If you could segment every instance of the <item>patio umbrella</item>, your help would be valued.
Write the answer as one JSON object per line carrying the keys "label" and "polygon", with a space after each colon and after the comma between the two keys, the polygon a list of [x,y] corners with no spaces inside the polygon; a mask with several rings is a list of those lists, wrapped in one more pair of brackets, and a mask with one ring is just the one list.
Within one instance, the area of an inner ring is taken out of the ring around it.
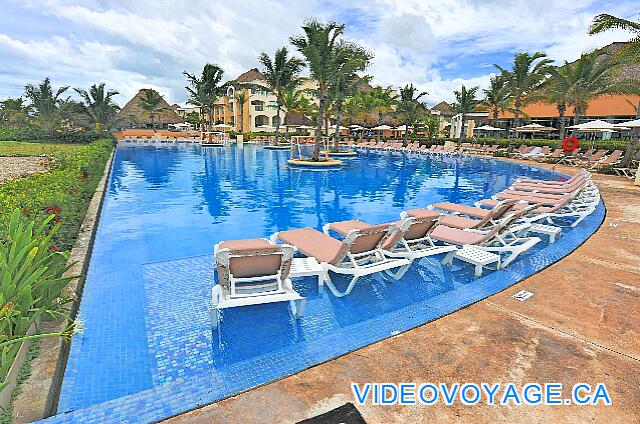
{"label": "patio umbrella", "polygon": [[217,128],[224,128],[222,129],[232,128],[232,126],[225,124],[217,124],[212,127]]}
{"label": "patio umbrella", "polygon": [[474,132],[475,130],[492,131],[502,131],[503,129],[495,127],[493,127],[489,125],[485,125],[483,126],[474,128]]}
{"label": "patio umbrella", "polygon": [[390,130],[393,128],[387,125],[378,125],[380,126],[373,127],[372,130],[376,130],[381,131],[386,130]]}
{"label": "patio umbrella", "polygon": [[614,128],[615,127],[619,129],[624,129],[624,127],[629,128],[636,128],[640,127],[640,119],[624,122],[618,124],[614,124]]}
{"label": "patio umbrella", "polygon": [[397,130],[402,132],[407,131],[407,127],[406,125],[403,125],[396,127],[396,131]]}
{"label": "patio umbrella", "polygon": [[305,125],[300,125],[302,126],[297,126],[297,128],[302,129],[312,129],[316,127]]}
{"label": "patio umbrella", "polygon": [[603,130],[612,130],[621,129],[621,126],[617,125],[598,119],[593,121],[588,122],[567,127],[571,129],[575,129],[579,131],[591,132],[599,132]]}
{"label": "patio umbrella", "polygon": [[536,123],[531,124],[515,128],[516,133],[517,132],[536,132],[553,131],[557,129],[553,127],[546,127]]}

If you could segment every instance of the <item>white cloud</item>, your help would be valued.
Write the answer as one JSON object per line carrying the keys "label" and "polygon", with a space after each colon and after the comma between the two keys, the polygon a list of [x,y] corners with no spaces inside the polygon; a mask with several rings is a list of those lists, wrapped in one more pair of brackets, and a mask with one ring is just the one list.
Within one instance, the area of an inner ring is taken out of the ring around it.
{"label": "white cloud", "polygon": [[[40,80],[48,74],[57,83],[83,87],[101,80],[122,92],[118,102],[124,103],[141,87],[154,87],[160,90],[170,102],[183,102],[186,98],[182,70],[198,72],[206,62],[219,63],[229,79],[250,68],[258,66],[257,57],[262,51],[269,53],[288,43],[289,36],[300,33],[300,25],[306,17],[346,20],[348,36],[365,45],[374,52],[375,58],[369,71],[377,84],[399,86],[411,82],[430,93],[427,100],[431,103],[454,98],[452,92],[462,84],[486,86],[495,61],[507,66],[508,58],[518,51],[546,51],[555,61],[574,60],[583,51],[629,38],[625,32],[611,32],[596,36],[585,35],[594,14],[605,12],[631,18],[635,12],[635,2],[631,0],[608,3],[592,0],[568,2],[561,0],[540,1],[452,0],[445,3],[433,0],[374,0],[366,3],[356,0],[333,1],[251,0],[229,2],[202,0],[186,2],[141,0],[134,2],[123,0],[29,0],[9,2],[12,13],[30,24],[18,31],[2,30],[10,27],[0,16],[0,97],[19,94],[25,83]],[[41,25],[54,20],[60,25]],[[37,31],[46,27],[51,33]]]}

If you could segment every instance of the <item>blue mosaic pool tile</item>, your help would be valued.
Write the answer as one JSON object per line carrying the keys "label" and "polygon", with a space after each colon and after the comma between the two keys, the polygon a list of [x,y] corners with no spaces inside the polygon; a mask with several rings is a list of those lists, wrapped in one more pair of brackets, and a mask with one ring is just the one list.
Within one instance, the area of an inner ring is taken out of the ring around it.
{"label": "blue mosaic pool tile", "polygon": [[[119,340],[134,344],[140,348],[122,349],[124,362],[140,360],[131,353],[143,353],[143,360],[148,362],[138,376],[128,367],[105,367],[112,373],[128,370],[110,384],[96,387],[80,367],[93,357],[108,356],[114,349],[110,346],[96,346],[89,334],[75,337],[61,401],[65,410],[95,399],[94,404],[52,417],[44,422],[152,422],[189,410],[299,371],[392,335],[410,329],[468,305],[507,287],[569,253],[596,229],[604,217],[603,205],[577,228],[569,230],[553,245],[539,244],[531,254],[523,255],[506,269],[488,273],[477,279],[473,278],[473,268],[457,261],[450,267],[442,267],[437,259],[425,259],[413,266],[401,281],[389,283],[375,275],[361,280],[350,296],[340,299],[334,297],[324,288],[319,289],[313,278],[297,279],[294,287],[308,298],[307,315],[297,322],[285,304],[264,305],[225,311],[219,331],[212,332],[207,321],[213,270],[211,254],[143,265],[132,277],[145,283],[135,287],[120,286],[116,299],[101,299],[102,288],[99,284],[90,289],[81,311],[103,305],[109,314],[126,311],[127,300],[143,301],[144,309],[131,314],[146,331],[134,334],[119,334]],[[122,252],[110,262],[94,267],[93,282],[100,276],[103,285],[110,284],[109,278],[101,278],[109,269],[116,273],[132,267],[116,268],[127,261],[128,252]],[[442,169],[455,169],[465,163],[473,163],[472,172],[483,172],[483,160],[470,162],[468,158],[443,158]],[[470,182],[461,179],[459,193],[446,199],[452,201],[465,201],[464,186]],[[392,156],[399,166],[411,165],[404,154]],[[143,240],[139,247],[143,251],[158,241],[152,238]],[[407,189],[418,191],[429,182],[414,184],[408,179]],[[76,401],[71,394],[88,389],[89,396]],[[530,167],[513,166],[514,173],[529,174]],[[246,332],[246,320],[264,324]],[[440,186],[444,174],[433,175],[434,188]],[[110,239],[99,229],[102,244]],[[120,284],[123,277],[114,274],[114,284]],[[108,226],[119,226],[119,221],[111,219]],[[345,280],[338,277],[335,284],[344,286]],[[259,342],[271,337],[267,347]],[[491,162],[486,161],[487,170],[491,170]],[[93,324],[108,325],[108,320]],[[385,203],[393,200],[381,197]]]}

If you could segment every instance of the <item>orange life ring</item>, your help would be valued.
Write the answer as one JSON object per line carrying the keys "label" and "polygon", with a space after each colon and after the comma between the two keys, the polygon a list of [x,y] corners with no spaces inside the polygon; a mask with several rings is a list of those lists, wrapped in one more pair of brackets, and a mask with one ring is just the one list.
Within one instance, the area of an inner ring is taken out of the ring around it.
{"label": "orange life ring", "polygon": [[[570,138],[565,138],[563,142],[563,149],[569,151],[576,150],[579,146],[579,140],[575,137],[568,137]],[[568,144],[571,143],[571,145]]]}

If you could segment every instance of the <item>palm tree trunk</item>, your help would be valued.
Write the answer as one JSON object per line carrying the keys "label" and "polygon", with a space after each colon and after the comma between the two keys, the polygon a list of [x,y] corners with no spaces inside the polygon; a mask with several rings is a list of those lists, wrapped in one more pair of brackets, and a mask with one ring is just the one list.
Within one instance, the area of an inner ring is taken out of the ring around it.
{"label": "palm tree trunk", "polygon": [[496,129],[497,128],[498,122],[498,115],[499,113],[498,108],[495,108],[493,112],[493,125]]}
{"label": "palm tree trunk", "polygon": [[[640,128],[637,127],[632,129],[631,134],[631,138],[624,156],[621,162],[621,167],[629,167],[633,159],[638,148],[639,143],[640,139]],[[636,119],[640,119],[640,102],[636,109]]]}
{"label": "palm tree trunk", "polygon": [[336,130],[334,136],[334,151],[339,151],[340,141],[340,131],[341,113],[341,109],[342,108],[338,107],[336,113]]}
{"label": "palm tree trunk", "polygon": [[319,107],[316,125],[315,138],[316,138],[313,152],[312,156],[312,160],[317,161],[319,160],[320,149],[321,145],[321,137],[323,120],[324,116],[325,104],[326,100],[325,99],[325,94],[321,92],[320,95]]}
{"label": "palm tree trunk", "polygon": [[209,121],[208,142],[211,143],[212,141],[212,137],[213,121],[214,123],[213,116],[213,112],[214,108],[213,105],[210,109],[209,120]]}
{"label": "palm tree trunk", "polygon": [[275,139],[275,143],[278,144],[279,142],[279,137],[280,119],[281,103],[278,99],[277,110],[277,115],[276,113],[277,118],[276,123]]}
{"label": "palm tree trunk", "polygon": [[[516,130],[514,129],[518,127],[519,121],[520,110],[521,104],[520,99],[515,102],[514,122],[514,126],[513,126],[515,137],[516,138],[518,138],[518,133],[514,131]],[[507,152],[511,153],[515,145],[513,141],[513,139],[511,131],[510,130],[508,134],[509,142]]]}
{"label": "palm tree trunk", "polygon": [[465,126],[466,114],[463,113],[461,117],[461,129],[458,140],[458,144],[459,144],[463,141],[462,140],[464,134]]}
{"label": "palm tree trunk", "polygon": [[566,105],[562,104],[558,106],[559,116],[559,137],[560,141],[558,142],[562,143],[565,137],[565,117]]}
{"label": "palm tree trunk", "polygon": [[[377,126],[379,126],[381,125],[382,117],[382,113],[380,112],[378,112],[378,115]],[[381,137],[381,132],[382,131],[378,130],[377,137],[377,141],[379,144]]]}
{"label": "palm tree trunk", "polygon": [[407,121],[404,125],[405,125],[405,130],[403,134],[403,147],[406,147],[408,143],[407,144],[407,140],[409,124]]}

